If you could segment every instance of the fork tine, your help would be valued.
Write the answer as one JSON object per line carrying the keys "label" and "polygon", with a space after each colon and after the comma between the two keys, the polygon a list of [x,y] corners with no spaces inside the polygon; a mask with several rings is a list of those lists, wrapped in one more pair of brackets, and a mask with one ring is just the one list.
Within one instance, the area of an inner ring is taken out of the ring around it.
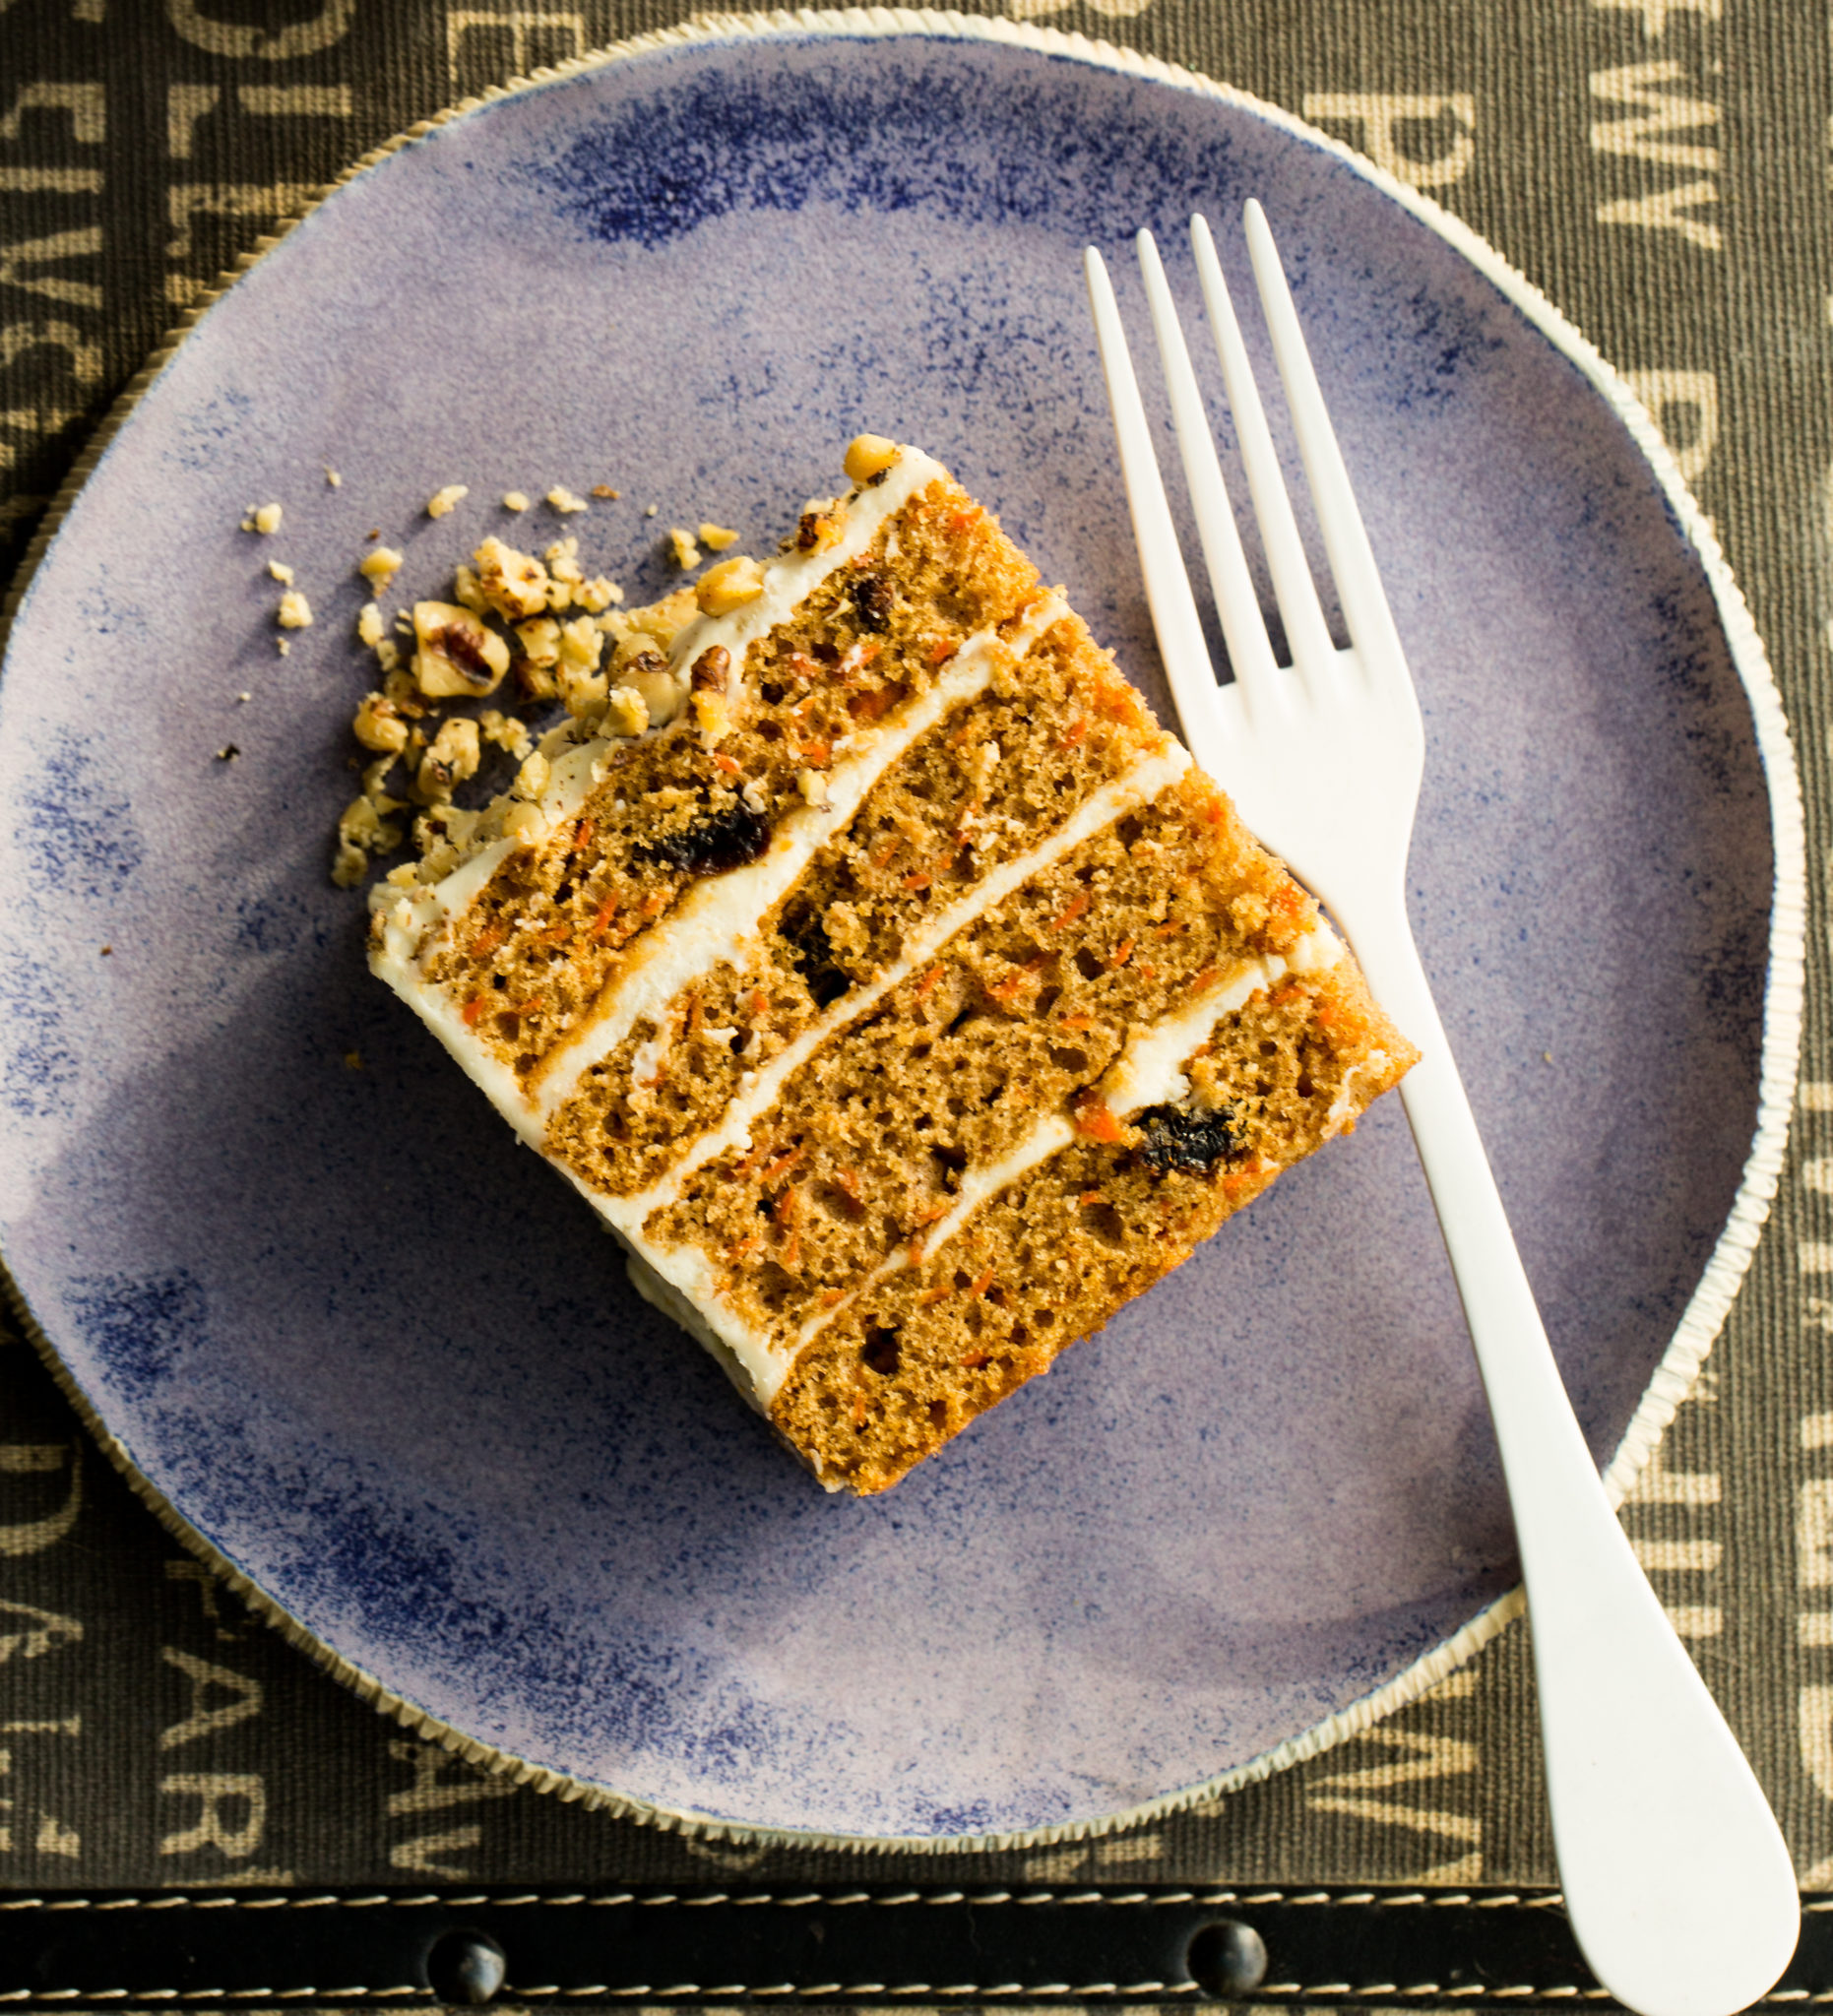
{"label": "fork tine", "polygon": [[1282,698],[1277,666],[1223,478],[1208,418],[1158,249],[1150,231],[1140,230],[1136,243],[1173,415],[1180,454],[1215,600],[1233,667],[1250,723],[1262,709],[1279,706]]}
{"label": "fork tine", "polygon": [[1215,676],[1161,477],[1110,279],[1098,249],[1089,246],[1084,257],[1098,341],[1115,425],[1120,462],[1153,623],[1186,740],[1194,746],[1220,731]]}
{"label": "fork tine", "polygon": [[1245,232],[1256,281],[1351,640],[1371,673],[1379,678],[1398,667],[1406,678],[1405,662],[1393,618],[1265,215],[1259,203],[1251,198],[1245,206]]}
{"label": "fork tine", "polygon": [[1277,458],[1227,284],[1223,276],[1206,220],[1199,215],[1191,219],[1191,234],[1199,276],[1280,608],[1297,671],[1302,677],[1321,676],[1334,660],[1334,651]]}

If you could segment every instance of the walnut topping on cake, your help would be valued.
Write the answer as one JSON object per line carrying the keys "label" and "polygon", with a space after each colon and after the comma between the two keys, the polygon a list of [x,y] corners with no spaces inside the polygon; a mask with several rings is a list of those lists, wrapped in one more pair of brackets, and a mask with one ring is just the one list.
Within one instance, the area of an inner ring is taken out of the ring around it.
{"label": "walnut topping on cake", "polygon": [[736,556],[715,566],[702,576],[695,590],[696,600],[702,612],[712,615],[727,614],[757,598],[763,594],[765,584],[761,565],[749,556]]}

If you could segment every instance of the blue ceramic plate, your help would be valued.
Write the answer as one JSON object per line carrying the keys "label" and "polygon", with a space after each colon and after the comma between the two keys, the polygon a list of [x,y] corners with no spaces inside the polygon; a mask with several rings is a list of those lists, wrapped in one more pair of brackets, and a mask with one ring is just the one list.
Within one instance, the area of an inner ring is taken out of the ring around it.
{"label": "blue ceramic plate", "polygon": [[[351,632],[370,527],[407,548],[393,601],[434,592],[486,530],[580,534],[584,557],[645,598],[669,583],[658,532],[716,517],[765,550],[864,426],[928,446],[991,506],[1163,706],[1096,361],[1079,255],[1152,225],[1188,289],[1183,220],[1198,206],[1225,229],[1257,193],[1278,230],[1421,689],[1430,753],[1412,879],[1416,921],[1554,1343],[1595,1452],[1633,1469],[1703,1352],[1748,1253],[1794,1053],[1769,918],[1779,870],[1798,896],[1793,772],[1758,648],[1675,479],[1585,346],[1464,232],[1295,124],[1193,79],[998,25],[881,15],[670,36],[471,109],[357,171],[201,317],[114,434],[23,597],[0,689],[0,1236],[18,1287],[89,1417],[171,1520],[339,1671],[406,1717],[586,1796],[713,1830],[944,1842],[1084,1831],[1195,1797],[1302,1752],[1420,1686],[1490,1629],[1517,1571],[1489,1425],[1399,1105],[1297,1171],[1151,1295],[880,1500],[824,1497],[735,1400],[714,1363],[634,1296],[596,1219],[511,1133],[364,966],[362,903],[326,877],[363,662]],[[502,491],[620,489],[572,520],[504,518]],[[317,618],[277,657],[271,556],[290,563]],[[276,499],[286,518],[271,540],[237,530],[246,508]],[[452,481],[472,494],[438,523],[421,506]]]}

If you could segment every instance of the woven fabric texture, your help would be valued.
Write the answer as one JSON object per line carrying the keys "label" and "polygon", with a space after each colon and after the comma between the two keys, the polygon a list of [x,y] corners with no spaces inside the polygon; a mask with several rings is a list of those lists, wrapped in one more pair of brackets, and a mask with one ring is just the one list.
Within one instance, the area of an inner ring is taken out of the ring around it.
{"label": "woven fabric texture", "polygon": [[[695,1843],[490,1781],[375,1717],[241,1610],[170,1541],[85,1436],[27,1344],[0,1326],[0,1887],[789,1881],[1551,1882],[1526,1634],[1517,1626],[1434,1694],[1338,1750],[1208,1808],[1104,1841],[1009,1855],[900,1859]],[[1001,11],[1138,48],[1237,85],[1323,126],[1458,213],[1535,282],[1638,386],[1716,527],[1765,638],[1797,737],[1816,863],[1828,806],[1828,549],[1833,540],[1833,273],[1829,273],[1829,25],[1824,10],[1735,0],[1008,0]],[[0,580],[16,568],[45,508],[112,399],[178,315],[278,220],[366,149],[489,83],[688,17],[665,0],[0,0]],[[1768,1231],[1707,1371],[1623,1515],[1660,1591],[1776,1802],[1806,1888],[1833,1887],[1833,1066],[1817,908],[1796,1143]]]}

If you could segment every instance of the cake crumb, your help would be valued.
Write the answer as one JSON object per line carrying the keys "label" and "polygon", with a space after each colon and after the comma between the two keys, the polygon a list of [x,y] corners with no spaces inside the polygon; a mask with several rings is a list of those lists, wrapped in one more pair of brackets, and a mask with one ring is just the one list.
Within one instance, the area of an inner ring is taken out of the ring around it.
{"label": "cake crumb", "polygon": [[448,515],[469,493],[469,486],[461,484],[449,484],[440,488],[425,504],[426,516],[436,520]]}
{"label": "cake crumb", "polygon": [[242,522],[241,530],[268,536],[278,531],[283,519],[283,507],[278,503],[271,503],[258,507],[250,507],[249,514]]}
{"label": "cake crumb", "polygon": [[503,493],[501,501],[503,508],[514,513],[521,513],[530,509],[530,500],[526,493],[519,490],[510,490]]}
{"label": "cake crumb", "polygon": [[312,625],[313,617],[306,598],[303,594],[295,590],[288,590],[281,598],[277,612],[277,620],[282,627],[288,629],[301,629]]}
{"label": "cake crumb", "polygon": [[579,497],[562,486],[556,486],[546,493],[545,501],[555,512],[565,515],[585,512],[590,508],[588,499]]}
{"label": "cake crumb", "polygon": [[737,530],[724,527],[708,522],[702,522],[698,527],[697,536],[701,543],[716,552],[723,552],[736,542],[740,535]]}
{"label": "cake crumb", "polygon": [[291,567],[278,560],[271,560],[268,564],[268,572],[273,579],[284,586],[291,586],[296,578]]}

